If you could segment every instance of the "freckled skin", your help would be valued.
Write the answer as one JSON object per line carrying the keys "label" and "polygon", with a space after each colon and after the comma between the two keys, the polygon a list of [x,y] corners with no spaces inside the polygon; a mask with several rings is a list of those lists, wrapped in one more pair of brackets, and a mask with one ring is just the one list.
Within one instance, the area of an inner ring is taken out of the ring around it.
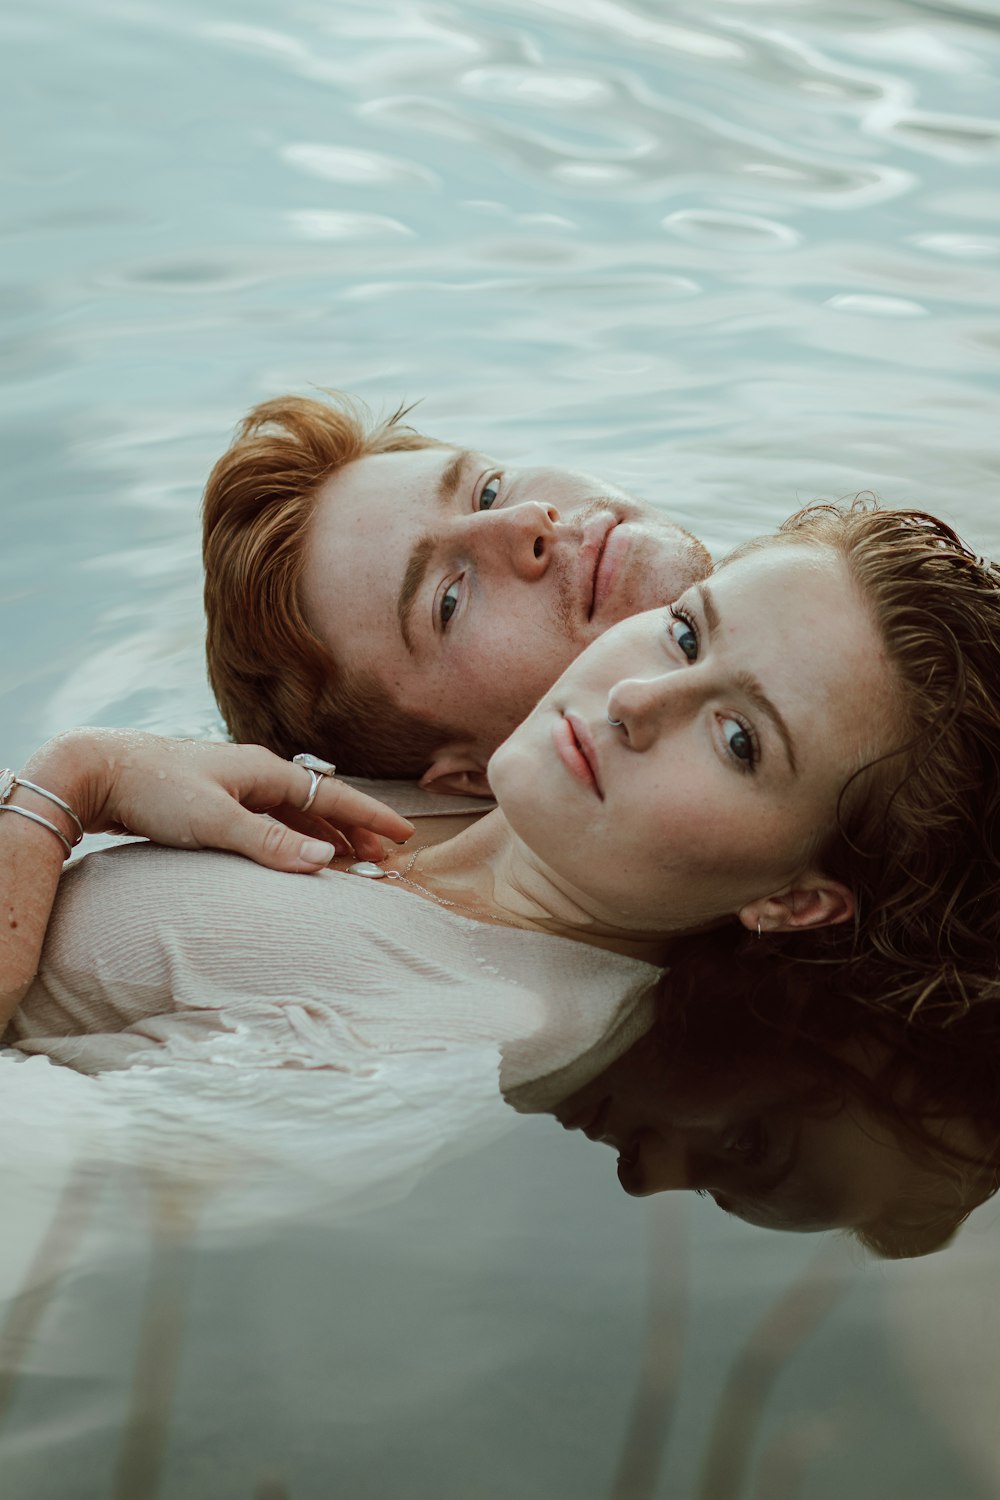
{"label": "freckled skin", "polygon": [[[609,626],[632,613],[667,602],[710,569],[710,558],[699,542],[658,510],[597,479],[562,469],[504,467],[484,455],[470,454],[452,498],[442,506],[437,487],[456,450],[446,448],[370,456],[348,464],[320,489],[305,555],[301,590],[307,621],[348,674],[373,676],[402,711],[458,728],[474,748],[479,769],[569,662]],[[414,547],[422,540],[434,543],[409,619],[410,646],[403,640],[397,603]],[[594,527],[605,537],[616,522],[615,566],[599,602],[594,604],[597,555]],[[488,509],[482,509],[483,490],[493,475],[499,478]],[[454,607],[442,630],[442,605],[446,597]]]}
{"label": "freckled skin", "polygon": [[[675,606],[689,611],[700,632],[663,610],[637,615],[611,628],[577,658],[489,762],[490,782],[512,828],[569,890],[585,894],[586,908],[598,922],[615,923],[626,913],[631,927],[650,932],[691,930],[739,912],[747,903],[776,896],[802,875],[821,876],[810,863],[817,832],[833,827],[838,793],[864,760],[895,744],[894,723],[873,707],[891,702],[891,677],[877,633],[841,559],[825,549],[787,546],[754,553],[720,568],[709,582],[718,618],[713,632],[694,587]],[[566,714],[575,716],[591,740],[602,792],[571,774],[557,749]],[[750,678],[782,713],[797,758],[792,766],[773,722],[742,685]],[[752,772],[732,754],[734,745],[745,747],[751,733],[759,748]]]}

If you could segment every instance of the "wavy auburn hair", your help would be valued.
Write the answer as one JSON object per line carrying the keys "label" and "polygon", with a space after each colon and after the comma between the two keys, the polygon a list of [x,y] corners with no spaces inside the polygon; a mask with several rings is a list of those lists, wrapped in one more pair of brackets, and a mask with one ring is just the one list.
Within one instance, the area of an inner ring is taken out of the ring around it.
{"label": "wavy auburn hair", "polygon": [[377,679],[347,673],[306,623],[299,597],[299,584],[318,491],[329,478],[352,461],[377,454],[447,446],[405,424],[409,408],[401,408],[385,420],[377,420],[360,401],[332,392],[326,401],[290,395],[261,403],[242,421],[232,444],[211,472],[202,501],[208,675],[223,716],[235,740],[259,743],[285,757],[306,750],[335,760],[343,773],[373,776],[421,776],[435,749],[453,735],[452,727],[400,712]]}
{"label": "wavy auburn hair", "polygon": [[871,613],[895,677],[901,723],[898,746],[856,774],[840,794],[836,834],[819,853],[820,862],[855,891],[855,922],[777,943],[799,959],[838,963],[837,992],[930,1028],[960,1024],[965,1032],[1000,1037],[1000,677],[1000,569],[971,551],[947,524],[920,510],[882,509],[872,496],[860,496],[848,504],[809,506],[789,519],[776,535],[749,543],[739,553],[763,546],[798,544],[827,546],[843,556],[859,594]]}
{"label": "wavy auburn hair", "polygon": [[662,1053],[665,1076],[680,1065],[712,1082],[729,1074],[746,1078],[758,1070],[776,1076],[785,1070],[804,1116],[830,1118],[858,1104],[886,1128],[910,1164],[893,1197],[870,1219],[848,1231],[861,1246],[883,1258],[899,1259],[931,1254],[947,1245],[973,1210],[995,1194],[1000,1184],[1000,1046],[969,1045],[956,1027],[945,1031],[915,1027],[901,1017],[844,1003],[836,969],[810,969],[731,928],[682,939],[671,956],[671,972],[661,984],[653,1040]]}

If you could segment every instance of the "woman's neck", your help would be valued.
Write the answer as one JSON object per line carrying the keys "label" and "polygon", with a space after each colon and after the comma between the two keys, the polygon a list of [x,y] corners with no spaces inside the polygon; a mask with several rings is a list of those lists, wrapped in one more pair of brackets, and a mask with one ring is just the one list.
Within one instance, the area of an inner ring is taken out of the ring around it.
{"label": "woman's neck", "polygon": [[662,966],[670,940],[661,933],[639,933],[601,923],[587,910],[581,898],[561,885],[514,834],[499,808],[452,837],[438,843],[421,842],[388,857],[383,868],[395,872],[405,886],[471,918],[556,934]]}

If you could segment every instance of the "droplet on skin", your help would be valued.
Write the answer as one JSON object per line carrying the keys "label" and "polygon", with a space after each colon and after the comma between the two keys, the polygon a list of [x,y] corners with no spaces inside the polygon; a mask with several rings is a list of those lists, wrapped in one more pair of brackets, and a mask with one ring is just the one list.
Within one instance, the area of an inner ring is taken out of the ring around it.
{"label": "droplet on skin", "polygon": [[166,779],[166,773],[164,770],[160,770],[157,774],[157,778],[162,781]]}

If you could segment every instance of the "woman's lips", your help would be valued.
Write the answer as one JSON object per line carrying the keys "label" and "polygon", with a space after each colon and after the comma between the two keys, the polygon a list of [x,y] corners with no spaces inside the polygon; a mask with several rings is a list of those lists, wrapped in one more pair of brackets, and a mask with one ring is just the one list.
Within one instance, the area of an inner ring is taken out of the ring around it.
{"label": "woman's lips", "polygon": [[634,1196],[645,1196],[646,1190],[639,1162],[641,1131],[636,1131],[622,1139],[617,1130],[609,1129],[612,1100],[611,1096],[606,1096],[595,1105],[591,1103],[565,1120],[556,1115],[565,1130],[579,1130],[591,1141],[608,1145],[618,1152],[616,1168],[620,1184],[625,1191]]}
{"label": "woman's lips", "polygon": [[645,1196],[646,1194],[639,1162],[639,1136],[633,1136],[619,1154],[616,1170],[620,1184],[624,1191],[633,1196]]}
{"label": "woman's lips", "polygon": [[556,720],[551,734],[558,756],[570,772],[602,800],[604,796],[598,774],[596,748],[588,728],[579,717],[571,713],[563,713]]}
{"label": "woman's lips", "polygon": [[610,1097],[603,1100],[589,1121],[581,1127],[584,1135],[590,1140],[595,1142],[601,1140],[604,1127],[610,1108]]}
{"label": "woman's lips", "polygon": [[604,1142],[610,1145],[616,1144],[610,1136],[605,1134],[612,1102],[611,1096],[606,1096],[594,1104],[589,1104],[580,1112],[561,1122],[566,1130],[578,1130],[593,1142]]}

